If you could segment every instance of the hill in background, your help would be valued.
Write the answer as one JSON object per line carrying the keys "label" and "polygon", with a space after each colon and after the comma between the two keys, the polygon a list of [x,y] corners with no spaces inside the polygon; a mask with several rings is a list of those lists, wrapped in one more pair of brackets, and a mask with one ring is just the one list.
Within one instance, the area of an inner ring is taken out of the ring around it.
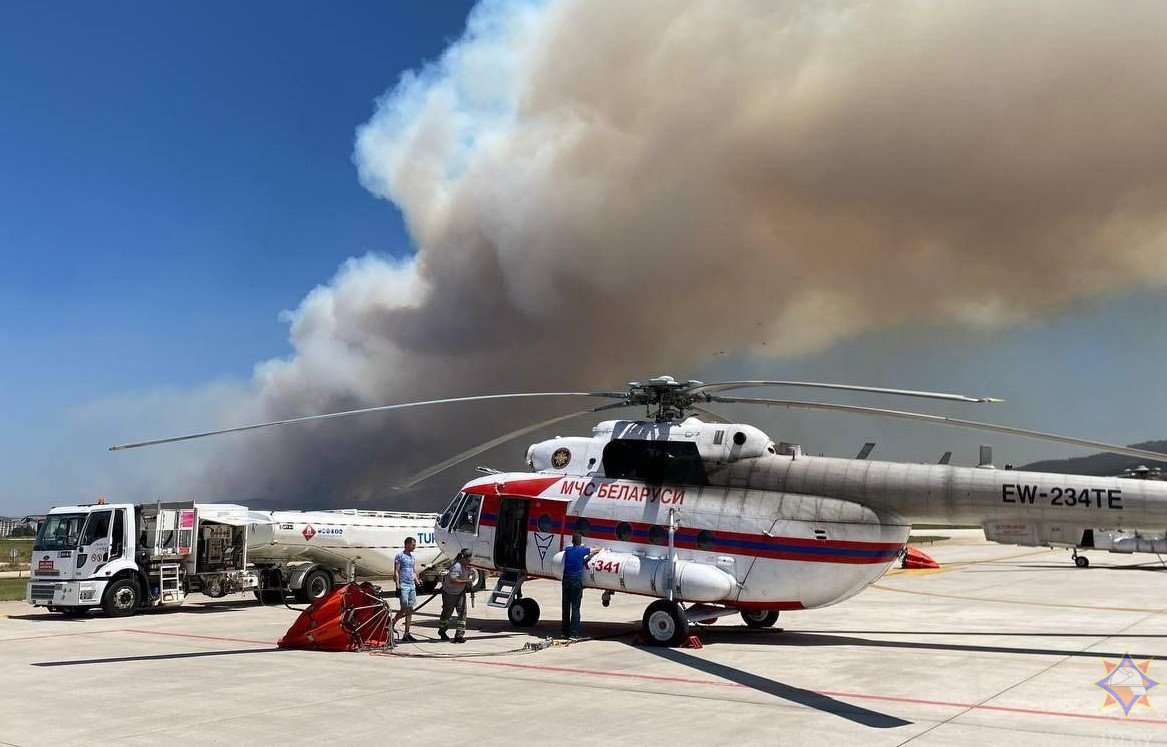
{"label": "hill in background", "polygon": [[1167,467],[1167,440],[1157,440],[1130,445],[1135,448],[1165,453],[1164,461],[1159,463],[1113,454],[1101,453],[1083,457],[1060,460],[1044,460],[1017,467],[1019,470],[1099,476],[1112,476],[1120,474],[1124,470],[1144,464],[1149,467]]}

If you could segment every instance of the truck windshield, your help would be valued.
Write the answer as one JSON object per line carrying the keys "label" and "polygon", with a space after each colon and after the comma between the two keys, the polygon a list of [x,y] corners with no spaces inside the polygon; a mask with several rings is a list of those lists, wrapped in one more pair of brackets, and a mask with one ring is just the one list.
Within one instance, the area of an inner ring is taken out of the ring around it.
{"label": "truck windshield", "polygon": [[56,514],[48,516],[41,526],[34,544],[34,550],[58,550],[75,549],[78,545],[82,525],[87,517],[86,513],[72,513],[68,514]]}

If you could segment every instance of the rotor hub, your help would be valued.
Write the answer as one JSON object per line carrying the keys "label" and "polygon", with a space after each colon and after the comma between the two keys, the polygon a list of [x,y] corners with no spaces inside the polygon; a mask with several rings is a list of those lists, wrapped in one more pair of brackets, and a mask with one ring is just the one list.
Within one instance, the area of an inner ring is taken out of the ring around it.
{"label": "rotor hub", "polygon": [[678,382],[672,376],[663,375],[652,378],[645,382],[629,382],[628,404],[645,406],[647,415],[657,422],[666,422],[680,420],[685,417],[685,412],[696,400],[704,401],[708,399],[706,395],[689,391],[694,387],[701,386],[703,382],[692,380]]}

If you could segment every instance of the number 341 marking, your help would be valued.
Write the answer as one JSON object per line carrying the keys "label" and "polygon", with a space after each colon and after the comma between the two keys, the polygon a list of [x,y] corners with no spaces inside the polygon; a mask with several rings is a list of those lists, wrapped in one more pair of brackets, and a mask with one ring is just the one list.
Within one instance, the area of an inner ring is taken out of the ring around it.
{"label": "number 341 marking", "polygon": [[619,573],[620,566],[620,562],[606,561],[597,561],[590,564],[591,570],[595,573]]}

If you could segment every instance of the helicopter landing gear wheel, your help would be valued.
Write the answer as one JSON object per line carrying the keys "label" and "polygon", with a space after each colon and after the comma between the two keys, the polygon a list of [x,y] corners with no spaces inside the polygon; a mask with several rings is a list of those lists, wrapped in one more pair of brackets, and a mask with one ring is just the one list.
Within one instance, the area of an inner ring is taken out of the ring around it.
{"label": "helicopter landing gear wheel", "polygon": [[649,605],[644,614],[642,622],[645,637],[651,645],[673,647],[681,645],[689,636],[689,621],[680,605],[672,601],[661,599]]}
{"label": "helicopter landing gear wheel", "polygon": [[508,618],[514,627],[521,628],[533,627],[538,621],[540,614],[540,609],[538,604],[535,600],[528,597],[524,597],[516,600],[511,604],[507,611]]}
{"label": "helicopter landing gear wheel", "polygon": [[1075,565],[1079,568],[1085,568],[1089,566],[1089,561],[1088,557],[1081,555],[1075,555],[1074,558]]}
{"label": "helicopter landing gear wheel", "polygon": [[779,617],[779,611],[775,610],[742,610],[740,614],[747,626],[751,628],[768,628],[773,626],[777,621]]}

